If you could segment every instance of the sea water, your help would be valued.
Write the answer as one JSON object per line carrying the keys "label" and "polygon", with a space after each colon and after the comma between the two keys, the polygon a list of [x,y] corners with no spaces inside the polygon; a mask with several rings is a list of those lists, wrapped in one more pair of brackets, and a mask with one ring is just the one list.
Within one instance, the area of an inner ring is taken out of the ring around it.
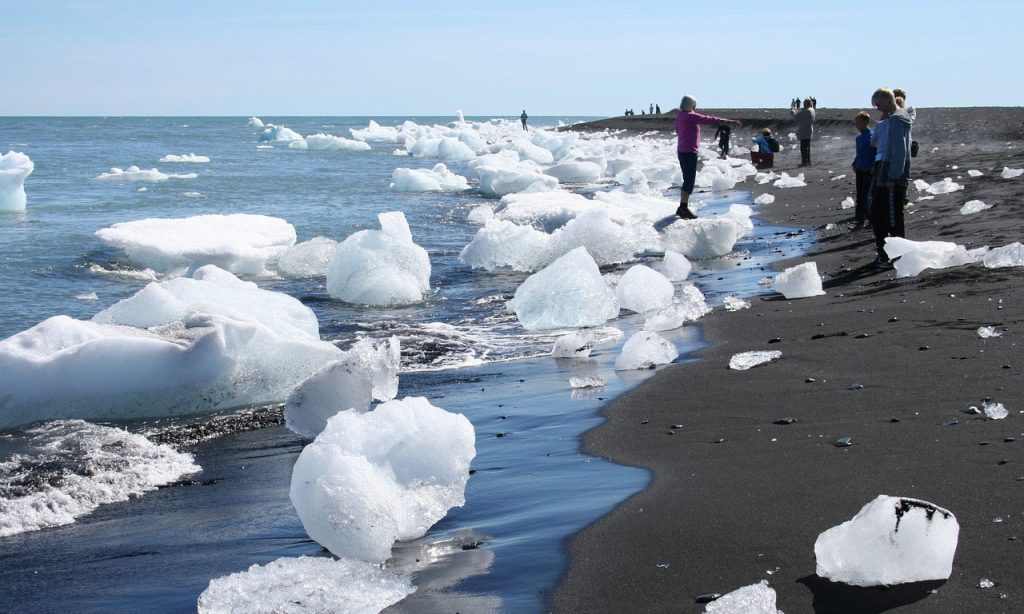
{"label": "sea water", "polygon": [[[139,290],[153,275],[130,266],[122,253],[97,241],[95,231],[119,222],[156,217],[181,217],[214,213],[254,213],[284,218],[296,228],[299,242],[323,235],[339,241],[359,230],[377,227],[377,213],[402,210],[417,242],[430,254],[432,291],[423,303],[397,308],[354,307],[329,298],[323,277],[306,280],[261,279],[260,286],[292,295],[316,311],[323,338],[345,349],[359,338],[399,336],[403,352],[399,396],[425,396],[439,407],[468,416],[477,431],[477,453],[463,508],[454,509],[422,539],[395,547],[391,566],[412,576],[417,592],[388,611],[544,611],[547,596],[566,567],[565,540],[648,483],[649,473],[581,454],[580,435],[600,423],[601,405],[650,376],[651,371],[615,372],[613,366],[621,344],[597,349],[588,360],[553,359],[551,334],[525,332],[504,306],[526,273],[475,273],[457,259],[478,228],[465,220],[469,210],[487,200],[478,192],[397,194],[388,190],[394,168],[431,168],[436,161],[395,155],[396,145],[375,143],[370,151],[299,151],[279,142],[260,144],[245,118],[160,118],[0,118],[0,150],[22,151],[32,158],[36,169],[26,182],[28,205],[25,212],[0,214],[0,338],[5,338],[58,313],[84,319]],[[112,425],[192,455],[201,472],[127,500],[103,505],[67,524],[0,537],[0,611],[154,612],[191,611],[210,580],[285,556],[330,556],[306,535],[287,496],[291,468],[304,443],[281,424],[280,407],[259,407],[195,419]],[[0,434],[0,512],[25,493],[60,492],[68,476],[92,470],[78,441],[59,440],[60,453],[41,449],[27,429]],[[770,261],[800,248],[802,238],[761,224],[730,256],[698,263],[691,277],[715,306],[725,295],[754,295]],[[302,134],[323,132],[346,137],[372,119],[388,127],[408,119],[425,125],[450,123],[454,118],[295,117],[271,119]],[[96,181],[103,172],[131,166],[196,177],[149,183]],[[689,326],[664,333],[686,355],[701,345],[699,328]],[[723,211],[730,203],[750,203],[749,193],[732,190],[708,201],[707,211]],[[643,317],[635,314],[611,322],[628,335],[642,327]],[[211,159],[208,163],[160,162],[161,157],[193,153]],[[604,388],[572,390],[570,378],[601,378]],[[538,127],[585,118],[531,118]],[[450,163],[453,172],[473,177],[464,164]],[[133,467],[113,462],[106,469],[128,473]],[[96,449],[117,448],[121,444],[98,440]]]}

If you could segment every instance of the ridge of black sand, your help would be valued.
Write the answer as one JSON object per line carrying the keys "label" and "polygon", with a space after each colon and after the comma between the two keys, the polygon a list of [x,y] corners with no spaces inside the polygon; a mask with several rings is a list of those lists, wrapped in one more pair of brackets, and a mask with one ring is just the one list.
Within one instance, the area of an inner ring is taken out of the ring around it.
{"label": "ridge of black sand", "polygon": [[[759,207],[758,217],[817,230],[821,239],[808,253],[781,266],[814,260],[825,279],[826,295],[790,301],[775,293],[753,299],[751,308],[733,313],[718,310],[698,322],[711,344],[697,354],[702,360],[675,365],[605,407],[606,422],[584,436],[586,452],[653,471],[651,486],[569,540],[570,566],[549,602],[554,612],[698,612],[697,594],[729,591],[767,579],[784,612],[1024,612],[1024,269],[963,266],[897,279],[894,271],[867,267],[874,255],[870,229],[851,231],[845,226],[853,211],[839,209],[839,201],[852,193],[853,129],[827,126],[814,138],[812,168],[794,169],[798,154],[790,148],[778,155],[777,170],[805,171],[809,186],[795,189],[754,188],[777,195],[774,204]],[[914,129],[923,153],[914,160],[913,177],[930,182],[959,175],[966,189],[915,204],[906,216],[907,238],[996,247],[1024,239],[1024,178],[1001,179],[1002,167],[1023,167],[1024,108],[1008,109],[921,109]],[[820,533],[849,519],[878,494],[921,498],[953,511],[961,528],[950,580],[888,588],[856,588],[827,582],[816,576],[813,544]],[[727,370],[730,356],[748,350],[781,350],[781,360],[747,371]],[[986,420],[963,410],[987,397],[1003,403],[1011,414],[1004,420]],[[959,215],[961,204],[976,198],[996,207],[974,215]],[[979,326],[994,325],[1003,337],[982,340],[975,332]],[[734,144],[750,142],[747,128],[734,131]],[[852,447],[835,447],[839,437],[852,437]],[[982,577],[995,581],[995,588],[979,588]],[[788,416],[799,420],[786,426],[772,423]],[[970,179],[967,169],[981,170],[985,176]]]}

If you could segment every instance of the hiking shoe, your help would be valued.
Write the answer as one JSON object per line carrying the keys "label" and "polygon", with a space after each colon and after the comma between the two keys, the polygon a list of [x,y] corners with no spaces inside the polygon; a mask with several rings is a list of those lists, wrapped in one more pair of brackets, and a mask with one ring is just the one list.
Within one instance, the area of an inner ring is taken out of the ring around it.
{"label": "hiking shoe", "polygon": [[698,215],[697,217],[687,206],[681,206],[676,210],[676,215],[683,219],[697,219]]}

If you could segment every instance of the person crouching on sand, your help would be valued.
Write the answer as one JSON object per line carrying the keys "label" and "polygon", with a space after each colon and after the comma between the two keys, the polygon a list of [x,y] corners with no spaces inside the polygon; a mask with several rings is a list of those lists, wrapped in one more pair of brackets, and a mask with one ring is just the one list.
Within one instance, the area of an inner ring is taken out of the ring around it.
{"label": "person crouching on sand", "polygon": [[888,116],[885,128],[878,126],[878,151],[873,180],[874,190],[871,208],[871,218],[878,255],[874,263],[879,266],[888,266],[892,264],[884,250],[884,241],[887,236],[905,237],[903,209],[907,202],[907,190],[910,177],[911,158],[910,154],[912,121],[906,109],[899,108],[892,90],[887,88],[879,88],[872,96],[872,103],[879,112]]}
{"label": "person crouching on sand", "polygon": [[679,217],[686,219],[693,219],[697,217],[688,207],[689,198],[694,189],[700,137],[700,124],[726,124],[732,127],[742,127],[742,121],[734,120],[696,113],[697,100],[693,96],[686,95],[681,99],[680,108],[675,121],[675,130],[678,138],[677,155],[681,167],[683,178],[680,205],[676,212]]}
{"label": "person crouching on sand", "polygon": [[858,134],[855,140],[855,158],[852,165],[856,180],[856,202],[854,231],[863,227],[868,218],[870,203],[872,176],[872,171],[876,155],[876,148],[872,145],[873,135],[870,127],[870,117],[868,113],[862,111],[855,116],[854,124]]}
{"label": "person crouching on sand", "polygon": [[772,168],[774,165],[774,151],[772,148],[772,132],[769,128],[765,128],[759,136],[753,139],[754,144],[757,145],[757,151],[751,151],[751,160],[757,169]]}

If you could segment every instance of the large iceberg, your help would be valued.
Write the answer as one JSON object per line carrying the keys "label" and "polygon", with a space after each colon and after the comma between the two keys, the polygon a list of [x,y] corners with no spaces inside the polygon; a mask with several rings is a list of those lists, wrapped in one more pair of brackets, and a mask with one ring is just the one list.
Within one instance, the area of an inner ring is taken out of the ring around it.
{"label": "large iceberg", "polygon": [[951,573],[953,560],[958,541],[959,525],[953,513],[931,503],[911,498],[880,495],[865,506],[851,519],[820,534],[814,546],[818,575],[829,580],[857,586],[886,586],[911,582],[947,579]]}
{"label": "large iceberg", "polygon": [[584,247],[579,247],[556,260],[541,271],[530,276],[517,289],[510,305],[523,327],[529,330],[596,326],[618,316],[619,306],[614,293],[607,285],[601,275],[597,265]]}
{"label": "large iceberg", "polygon": [[775,277],[774,284],[775,289],[788,299],[801,298],[824,295],[822,281],[817,269],[815,262],[808,262],[786,269]]}
{"label": "large iceberg", "polygon": [[621,307],[639,313],[662,309],[672,304],[674,289],[672,282],[664,275],[644,265],[633,265],[620,279],[616,287],[616,296]]}
{"label": "large iceberg", "polygon": [[403,213],[397,211],[378,214],[381,230],[364,230],[351,235],[337,246],[328,265],[327,290],[332,297],[348,303],[381,306],[409,304],[421,301],[429,289],[431,266],[427,251],[413,242],[410,228]]}
{"label": "large iceberg", "polygon": [[27,197],[24,187],[24,180],[34,171],[34,164],[28,156],[19,152],[10,151],[6,154],[0,155],[0,211],[23,211],[26,207]]}
{"label": "large iceberg", "polygon": [[660,364],[669,364],[678,357],[678,351],[673,343],[662,337],[655,332],[647,330],[642,330],[633,334],[625,343],[615,363],[615,370],[648,369]]}
{"label": "large iceberg", "polygon": [[266,268],[268,261],[275,258],[296,242],[295,228],[284,219],[254,214],[216,214],[181,218],[150,218],[129,222],[124,222],[96,231],[96,235],[102,242],[124,250],[131,261],[137,265],[164,273],[170,273],[211,264],[236,274],[260,276],[268,274]]}
{"label": "large iceberg", "polygon": [[433,406],[425,398],[412,397],[386,402],[369,412],[341,412],[332,417],[317,438],[302,451],[293,468],[290,498],[308,535],[337,556],[377,563],[389,559],[394,541],[406,541],[420,537],[451,508],[463,505],[470,461],[475,457],[475,434],[472,424],[463,416]]}

